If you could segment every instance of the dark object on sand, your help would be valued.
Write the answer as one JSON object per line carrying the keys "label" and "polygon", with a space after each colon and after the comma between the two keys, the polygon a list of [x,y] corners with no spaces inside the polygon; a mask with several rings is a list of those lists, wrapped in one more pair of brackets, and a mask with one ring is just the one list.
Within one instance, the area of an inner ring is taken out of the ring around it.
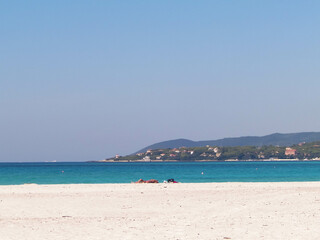
{"label": "dark object on sand", "polygon": [[179,183],[173,179],[168,179],[167,182],[170,183]]}
{"label": "dark object on sand", "polygon": [[153,179],[147,180],[140,179],[136,182],[134,183],[159,183],[158,180]]}

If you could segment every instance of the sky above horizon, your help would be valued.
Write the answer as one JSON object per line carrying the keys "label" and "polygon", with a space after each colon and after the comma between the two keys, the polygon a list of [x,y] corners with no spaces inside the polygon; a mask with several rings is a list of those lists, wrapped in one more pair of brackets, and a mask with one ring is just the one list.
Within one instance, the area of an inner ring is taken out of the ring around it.
{"label": "sky above horizon", "polygon": [[135,152],[153,143],[172,139],[183,138],[194,140],[211,140],[228,137],[249,136],[261,136],[277,132],[284,133],[320,131],[320,114],[318,110],[320,82],[320,60],[319,1],[191,1],[187,0],[173,1],[166,0],[158,1],[86,1],[80,0],[60,1],[0,1],[0,107],[1,111],[0,126],[0,162],[19,161],[75,161],[98,160],[119,154],[123,155]]}

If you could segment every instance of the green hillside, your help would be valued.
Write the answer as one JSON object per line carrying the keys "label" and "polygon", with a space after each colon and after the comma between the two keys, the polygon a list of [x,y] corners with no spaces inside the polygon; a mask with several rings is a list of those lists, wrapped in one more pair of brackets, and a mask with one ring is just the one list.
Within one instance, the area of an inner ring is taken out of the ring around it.
{"label": "green hillside", "polygon": [[160,142],[146,147],[142,149],[137,152],[144,152],[150,149],[178,148],[183,147],[199,147],[208,145],[211,146],[264,146],[268,145],[279,146],[289,146],[303,142],[309,142],[320,141],[320,132],[303,132],[301,133],[293,133],[285,134],[277,133],[269,135],[258,137],[260,136],[251,136],[232,138],[227,138],[215,140],[199,141],[194,141],[186,139],[179,139],[167,141]]}
{"label": "green hillside", "polygon": [[320,141],[315,142],[294,144],[290,146],[275,146],[271,145],[265,146],[223,146],[225,147],[207,145],[203,147],[184,147],[169,149],[171,148],[149,150],[126,156],[117,156],[114,158],[106,159],[106,161],[171,161],[188,161],[205,160],[210,161],[239,160],[257,160],[280,159],[289,159],[312,160],[320,160]]}

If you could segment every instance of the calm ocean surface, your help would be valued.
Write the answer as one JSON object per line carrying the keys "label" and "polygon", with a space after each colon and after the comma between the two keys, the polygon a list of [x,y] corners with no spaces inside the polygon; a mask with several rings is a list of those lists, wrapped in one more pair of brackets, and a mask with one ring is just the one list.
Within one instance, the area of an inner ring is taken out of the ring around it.
{"label": "calm ocean surface", "polygon": [[9,185],[29,183],[46,184],[92,183],[129,183],[137,180],[141,178],[146,180],[152,178],[161,181],[172,178],[180,182],[271,182],[294,181],[320,181],[320,162],[202,162],[162,163],[104,163],[66,162],[64,163],[0,163],[0,185]]}

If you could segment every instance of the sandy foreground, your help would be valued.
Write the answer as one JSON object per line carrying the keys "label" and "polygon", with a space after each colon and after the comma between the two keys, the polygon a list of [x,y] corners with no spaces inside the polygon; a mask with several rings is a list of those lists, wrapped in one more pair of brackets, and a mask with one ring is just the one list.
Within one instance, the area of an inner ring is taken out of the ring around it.
{"label": "sandy foreground", "polygon": [[15,239],[23,240],[66,239],[85,240],[107,239],[244,239],[320,239],[320,182],[298,182],[294,183],[207,183],[185,184],[122,184],[36,185],[0,186],[0,240]]}

